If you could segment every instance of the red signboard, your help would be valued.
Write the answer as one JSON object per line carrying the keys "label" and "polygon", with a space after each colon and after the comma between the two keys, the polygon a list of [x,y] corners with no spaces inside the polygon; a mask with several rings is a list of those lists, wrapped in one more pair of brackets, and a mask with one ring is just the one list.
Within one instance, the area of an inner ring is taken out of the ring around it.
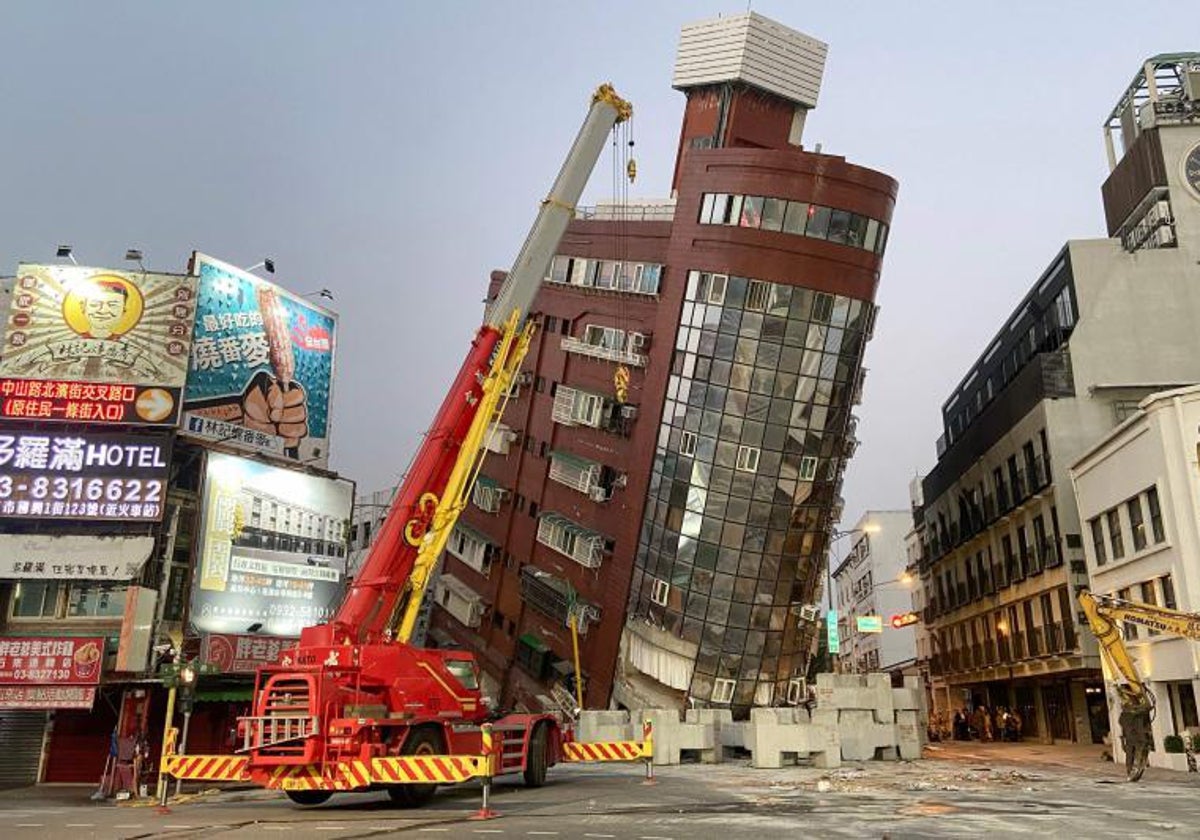
{"label": "red signboard", "polygon": [[105,642],[104,638],[6,637],[0,639],[0,686],[96,685],[100,682]]}
{"label": "red signboard", "polygon": [[46,686],[0,686],[0,709],[91,709],[95,700],[96,691],[95,687],[54,685]]}
{"label": "red signboard", "polygon": [[44,421],[83,422],[98,424],[129,424],[174,425],[178,418],[181,389],[170,387],[75,382],[71,381],[10,378],[0,378],[0,419],[34,419]]}
{"label": "red signboard", "polygon": [[212,665],[227,673],[253,673],[262,665],[277,664],[281,651],[294,645],[296,640],[291,638],[233,634],[204,634],[202,638],[201,661]]}

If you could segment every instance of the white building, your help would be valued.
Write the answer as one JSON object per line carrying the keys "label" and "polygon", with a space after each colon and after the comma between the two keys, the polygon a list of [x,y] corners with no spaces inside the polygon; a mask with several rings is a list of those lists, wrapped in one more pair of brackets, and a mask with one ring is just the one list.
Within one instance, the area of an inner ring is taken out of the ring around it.
{"label": "white building", "polygon": [[[841,651],[839,656],[841,669],[848,672],[895,671],[911,668],[916,662],[915,632],[912,626],[896,629],[891,626],[891,618],[913,611],[911,577],[905,572],[909,563],[905,540],[912,526],[911,512],[907,510],[866,511],[850,532],[853,541],[847,555],[833,572]],[[880,632],[859,628],[859,618],[871,621],[879,618]]]}
{"label": "white building", "polygon": [[355,576],[386,516],[396,488],[393,487],[368,493],[356,495],[351,518],[348,566],[347,570],[350,577]]}
{"label": "white building", "polygon": [[[1154,394],[1141,402],[1137,411],[1085,454],[1070,469],[1084,533],[1085,552],[1093,592],[1193,612],[1200,611],[1200,485],[1196,448],[1200,440],[1200,385]],[[1157,712],[1153,725],[1155,748],[1150,754],[1151,765],[1184,769],[1184,756],[1167,754],[1163,749],[1164,736],[1200,731],[1196,697],[1200,689],[1200,643],[1127,625],[1124,630],[1127,646],[1156,701]],[[1104,674],[1111,720],[1118,720],[1119,707],[1110,674]],[[1119,737],[1112,738],[1117,762],[1123,761]]]}

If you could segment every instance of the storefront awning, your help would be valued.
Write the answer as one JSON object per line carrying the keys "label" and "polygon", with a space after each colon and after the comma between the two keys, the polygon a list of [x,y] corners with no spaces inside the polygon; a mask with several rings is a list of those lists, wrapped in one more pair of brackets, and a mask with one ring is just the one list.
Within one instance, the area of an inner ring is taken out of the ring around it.
{"label": "storefront awning", "polygon": [[519,641],[527,646],[533,648],[535,651],[542,652],[550,649],[533,633],[525,633],[519,637]]}

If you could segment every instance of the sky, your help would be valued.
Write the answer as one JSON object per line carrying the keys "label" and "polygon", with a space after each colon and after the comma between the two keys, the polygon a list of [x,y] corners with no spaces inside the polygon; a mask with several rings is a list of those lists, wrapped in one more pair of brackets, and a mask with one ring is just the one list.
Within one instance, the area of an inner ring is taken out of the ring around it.
{"label": "sky", "polygon": [[[12,273],[18,261],[52,261],[57,244],[71,243],[81,264],[119,267],[126,248],[140,247],[150,270],[182,271],[193,248],[245,267],[272,256],[278,281],[298,294],[330,288],[340,320],[330,464],[367,493],[399,479],[480,324],[488,273],[509,266],[585,114],[591,91],[606,80],[635,105],[636,198],[668,194],[684,98],[669,87],[680,25],[746,10],[742,2],[455,2],[69,2],[6,0],[0,6],[7,71],[0,75],[0,274]],[[901,186],[877,301],[882,309],[867,353],[859,448],[846,473],[844,529],[865,510],[908,508],[908,482],[934,465],[941,405],[1066,239],[1104,235],[1100,187],[1107,173],[1101,125],[1144,58],[1157,53],[1200,49],[1193,2],[914,2],[808,3],[755,0],[753,10],[831,45],[819,102],[805,128],[805,144],[896,177]],[[611,192],[610,162],[601,160],[583,201],[593,203]]]}

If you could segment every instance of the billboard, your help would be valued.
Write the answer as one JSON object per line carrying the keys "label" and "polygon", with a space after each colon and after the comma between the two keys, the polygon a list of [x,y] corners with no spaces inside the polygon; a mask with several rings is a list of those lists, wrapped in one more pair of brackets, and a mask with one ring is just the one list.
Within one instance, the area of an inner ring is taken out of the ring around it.
{"label": "billboard", "polygon": [[63,519],[91,521],[112,520],[156,523],[163,516],[172,437],[164,433],[137,435],[115,432],[71,432],[60,435],[41,430],[31,431],[0,425],[0,518],[37,519]]}
{"label": "billboard", "polygon": [[324,467],[328,461],[330,395],[333,370],[336,317],[331,313],[260,278],[197,252],[192,259],[192,271],[199,279],[199,295],[184,403],[184,432],[197,438],[226,441],[233,446]]}
{"label": "billboard", "polygon": [[191,622],[200,632],[223,634],[258,633],[275,636],[298,636],[301,628],[325,621],[332,615],[345,589],[346,545],[354,485],[347,481],[316,476],[216,452],[208,453],[202,499],[200,540],[191,607]]}
{"label": "billboard", "polygon": [[173,425],[178,421],[182,389],[186,376],[198,285],[194,277],[63,265],[20,264],[11,297],[0,361],[0,417],[76,422]]}

